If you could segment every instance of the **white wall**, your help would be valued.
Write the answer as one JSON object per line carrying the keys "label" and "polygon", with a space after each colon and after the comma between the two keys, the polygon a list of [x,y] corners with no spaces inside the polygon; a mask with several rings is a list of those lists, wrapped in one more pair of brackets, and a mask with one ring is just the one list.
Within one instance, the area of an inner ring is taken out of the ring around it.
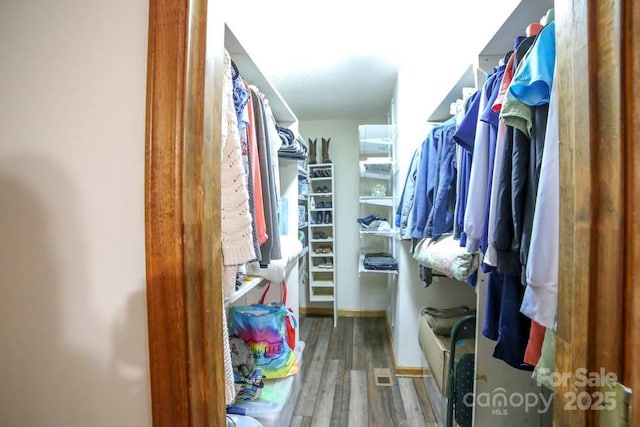
{"label": "white wall", "polygon": [[[338,309],[364,311],[385,309],[388,304],[386,282],[376,275],[358,276],[359,236],[357,219],[360,215],[359,192],[359,148],[358,125],[370,123],[386,123],[386,117],[373,117],[368,120],[325,120],[300,122],[300,134],[306,138],[318,139],[318,156],[321,155],[320,145],[321,138],[331,138],[330,149],[330,158],[334,165],[334,185],[336,194],[334,196],[334,219],[336,223],[336,241],[337,259],[335,263],[338,276]],[[301,306],[323,307],[323,304],[309,304],[307,289],[300,289]]]}
{"label": "white wall", "polygon": [[8,427],[69,426],[151,426],[145,292],[144,217],[144,132],[148,4],[145,0],[86,1],[8,0],[0,5],[0,216],[0,425]]}

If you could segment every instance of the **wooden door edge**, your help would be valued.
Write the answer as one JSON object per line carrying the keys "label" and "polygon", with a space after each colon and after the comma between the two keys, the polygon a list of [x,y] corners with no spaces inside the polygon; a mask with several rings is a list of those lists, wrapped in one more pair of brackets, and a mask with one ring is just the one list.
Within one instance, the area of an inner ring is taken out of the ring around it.
{"label": "wooden door edge", "polygon": [[[225,406],[221,316],[223,303],[220,283],[221,271],[221,255],[219,249],[219,234],[214,235],[217,221],[219,230],[219,186],[205,187],[205,181],[218,182],[220,142],[220,127],[215,114],[221,110],[221,103],[214,94],[220,93],[221,72],[216,72],[222,57],[221,44],[216,43],[216,32],[207,33],[207,23],[213,14],[206,0],[164,1],[150,0],[149,16],[145,173],[145,235],[148,327],[151,397],[153,425],[162,427],[224,425]],[[212,116],[205,120],[205,111]]]}

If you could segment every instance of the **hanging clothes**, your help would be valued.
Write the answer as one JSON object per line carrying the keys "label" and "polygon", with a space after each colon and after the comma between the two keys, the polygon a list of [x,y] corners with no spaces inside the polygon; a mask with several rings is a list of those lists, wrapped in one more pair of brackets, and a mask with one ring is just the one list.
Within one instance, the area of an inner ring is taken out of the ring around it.
{"label": "hanging clothes", "polygon": [[454,140],[460,148],[459,152],[458,173],[460,180],[459,190],[456,200],[456,223],[459,234],[454,236],[460,239],[461,246],[466,246],[467,236],[464,230],[464,221],[468,198],[470,180],[475,136],[478,120],[478,114],[480,106],[481,96],[481,91],[475,91],[467,101],[466,113],[453,136]]}
{"label": "hanging clothes", "polygon": [[236,111],[233,100],[233,87],[230,56],[225,52],[224,64],[223,109],[221,179],[221,211],[222,221],[221,238],[223,258],[223,262],[225,269],[224,293],[227,297],[232,295],[235,290],[235,277],[238,266],[255,258],[252,236],[252,220],[249,207],[249,195],[247,190],[246,175],[242,160],[242,148],[238,128]]}
{"label": "hanging clothes", "polygon": [[537,322],[548,328],[555,329],[557,318],[557,299],[559,252],[559,140],[558,113],[558,88],[553,79],[546,134],[537,199],[532,228],[532,239],[526,271],[527,285],[521,310],[526,315]]}
{"label": "hanging clothes", "polygon": [[242,154],[243,164],[247,180],[247,189],[249,196],[249,209],[252,220],[252,241],[257,260],[261,257],[260,252],[260,243],[258,237],[256,203],[257,196],[254,187],[255,180],[253,175],[255,172],[253,166],[253,161],[252,156],[256,155],[250,151],[249,130],[250,119],[249,110],[249,105],[250,95],[234,62],[231,61],[232,68],[233,88],[233,99],[238,121],[238,127],[242,149]]}
{"label": "hanging clothes", "polygon": [[456,147],[453,137],[456,127],[455,116],[447,121],[442,125],[434,174],[433,206],[428,218],[427,223],[425,236],[435,240],[439,239],[442,235],[453,231],[453,222],[456,198],[455,190],[456,176],[456,168],[455,159]]}
{"label": "hanging clothes", "polygon": [[[536,35],[514,39],[514,51],[505,55],[505,64],[495,68],[482,87],[466,100],[462,116],[453,121],[433,127],[412,159],[396,216],[396,225],[401,228],[409,224],[410,236],[415,239],[436,238],[445,233],[452,233],[469,252],[483,254],[482,267],[487,274],[488,294],[482,328],[483,335],[495,341],[494,356],[519,369],[532,370],[539,359],[541,344],[545,329],[554,327],[557,307],[557,206],[558,198],[557,153],[557,114],[553,92],[554,24],[552,20]],[[431,272],[420,269],[420,277],[428,282]]]}
{"label": "hanging clothes", "polygon": [[264,102],[257,89],[252,87],[251,90],[251,96],[255,118],[255,127],[257,138],[258,152],[258,156],[260,160],[260,174],[262,177],[262,191],[264,203],[264,213],[266,225],[266,230],[268,238],[261,246],[261,266],[267,266],[272,260],[281,258],[279,234],[277,219],[278,205],[277,188],[275,182],[275,169],[273,165],[274,158],[273,145],[270,141],[267,117],[264,106]]}
{"label": "hanging clothes", "polygon": [[[236,109],[234,105],[232,71],[230,55],[225,50],[224,61],[222,120],[221,163],[221,238],[223,265],[223,297],[230,297],[235,290],[236,273],[239,265],[255,258],[251,228],[252,220],[249,207],[249,197],[245,171],[242,159],[242,147],[239,134]],[[226,311],[223,310],[222,326],[224,333],[223,337],[226,404],[230,405],[235,397],[235,390],[226,319]]]}
{"label": "hanging clothes", "polygon": [[411,235],[414,239],[432,238],[436,239],[445,233],[452,232],[456,197],[455,186],[456,179],[455,156],[455,144],[453,138],[456,126],[454,117],[442,124],[433,127],[421,146],[419,162],[416,174],[414,199],[412,209],[414,213],[414,220]]}
{"label": "hanging clothes", "polygon": [[247,105],[248,123],[246,128],[248,141],[249,155],[251,170],[251,175],[253,182],[253,192],[251,198],[255,207],[254,212],[254,227],[258,246],[256,256],[260,262],[262,257],[260,247],[268,239],[263,194],[263,187],[256,130],[255,125],[256,118],[255,117],[253,96],[246,81],[244,84],[249,94]]}
{"label": "hanging clothes", "polygon": [[505,67],[501,66],[496,68],[488,78],[481,92],[473,151],[473,161],[470,172],[469,191],[464,219],[464,230],[467,236],[466,248],[470,253],[474,253],[481,249],[486,252],[486,247],[481,247],[481,242],[485,243],[486,225],[488,218],[488,199],[490,176],[493,170],[493,163],[490,159],[490,154],[495,151],[495,142],[497,131],[497,120],[493,117],[492,103],[489,101],[496,98]]}
{"label": "hanging clothes", "polygon": [[413,222],[413,207],[415,195],[415,189],[418,171],[418,166],[420,162],[422,150],[422,146],[419,146],[413,153],[405,180],[401,196],[396,213],[396,218],[395,225],[399,228],[401,239],[411,239],[411,233]]}

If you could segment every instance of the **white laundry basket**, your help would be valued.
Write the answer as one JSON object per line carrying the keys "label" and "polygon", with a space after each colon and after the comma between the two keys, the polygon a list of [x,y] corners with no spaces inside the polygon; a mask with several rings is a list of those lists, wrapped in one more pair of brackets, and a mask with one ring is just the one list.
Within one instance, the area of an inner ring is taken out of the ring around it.
{"label": "white laundry basket", "polygon": [[284,378],[275,380],[264,380],[265,385],[262,391],[260,398],[256,400],[243,402],[236,402],[234,406],[236,410],[240,410],[244,415],[252,417],[259,421],[261,426],[266,427],[288,427],[293,417],[293,413],[301,383],[302,367],[302,359],[305,343],[300,341],[295,351],[297,357],[300,364],[300,372],[294,376]]}
{"label": "white laundry basket", "polygon": [[227,415],[226,427],[263,427],[263,425],[253,418],[248,416],[236,415]]}

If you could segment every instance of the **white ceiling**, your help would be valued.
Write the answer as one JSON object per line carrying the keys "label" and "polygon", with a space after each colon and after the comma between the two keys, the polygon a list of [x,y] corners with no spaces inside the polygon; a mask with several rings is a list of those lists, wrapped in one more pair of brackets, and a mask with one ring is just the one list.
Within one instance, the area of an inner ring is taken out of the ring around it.
{"label": "white ceiling", "polygon": [[[319,2],[292,0],[249,0],[230,13],[229,24],[247,50],[278,89],[300,120],[312,120],[343,118],[360,119],[375,116],[386,117],[398,69],[420,70],[424,75],[424,84],[433,88],[434,96],[444,96],[484,48],[505,53],[518,30],[513,28],[503,29],[506,34],[513,33],[504,46],[491,38],[516,8],[529,7],[538,20],[553,0],[501,0],[450,0],[444,1],[414,0],[378,1],[354,0],[326,0]],[[523,31],[526,24],[516,23]]]}

